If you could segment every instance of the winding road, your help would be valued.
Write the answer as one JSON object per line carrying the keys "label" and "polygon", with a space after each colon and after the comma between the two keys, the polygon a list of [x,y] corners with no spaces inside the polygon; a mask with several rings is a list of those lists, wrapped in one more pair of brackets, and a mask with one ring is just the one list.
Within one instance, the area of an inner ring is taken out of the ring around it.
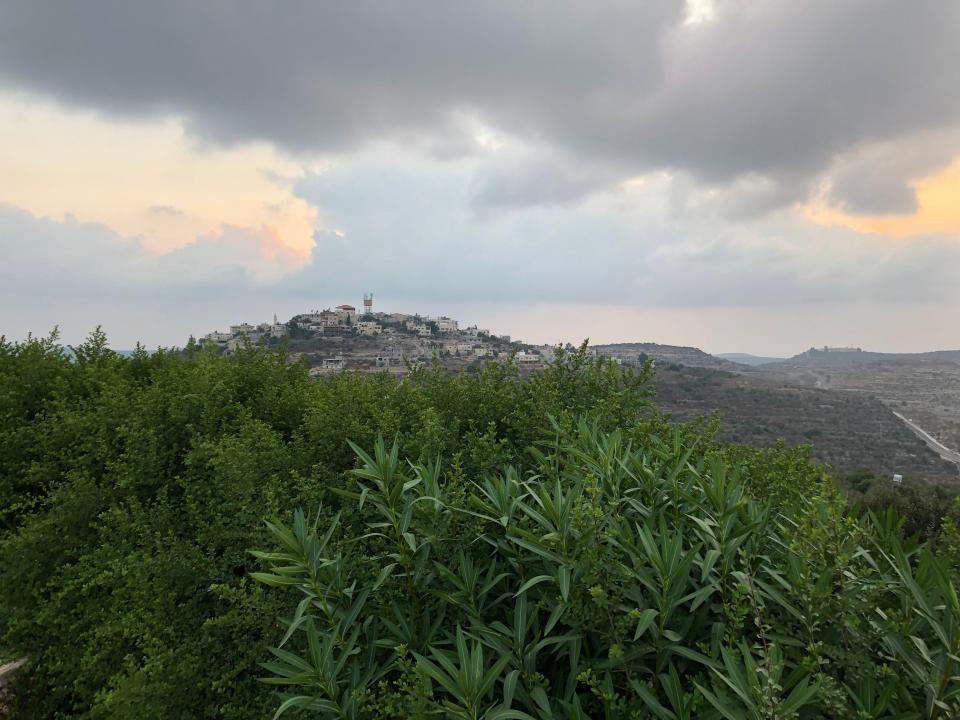
{"label": "winding road", "polygon": [[957,464],[960,466],[960,452],[947,447],[934,438],[926,431],[898,412],[892,411],[894,415],[902,421],[933,450],[944,459]]}

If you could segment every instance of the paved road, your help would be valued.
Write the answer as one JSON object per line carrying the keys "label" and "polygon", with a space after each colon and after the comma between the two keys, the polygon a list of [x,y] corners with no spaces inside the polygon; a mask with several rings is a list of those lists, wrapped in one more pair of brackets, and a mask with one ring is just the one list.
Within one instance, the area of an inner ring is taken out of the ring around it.
{"label": "paved road", "polygon": [[932,449],[940,455],[944,459],[960,465],[960,452],[947,447],[934,438],[926,431],[898,412],[894,411],[892,412],[900,419]]}

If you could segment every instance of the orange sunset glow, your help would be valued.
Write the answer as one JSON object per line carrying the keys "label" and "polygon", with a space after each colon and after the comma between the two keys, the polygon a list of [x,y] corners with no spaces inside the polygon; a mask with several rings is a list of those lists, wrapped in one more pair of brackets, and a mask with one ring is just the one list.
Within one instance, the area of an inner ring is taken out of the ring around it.
{"label": "orange sunset glow", "polygon": [[914,213],[902,215],[862,216],[847,214],[839,210],[827,207],[812,205],[804,208],[805,215],[812,222],[825,225],[842,225],[863,233],[899,238],[928,234],[960,234],[960,157],[943,169],[931,176],[910,183],[916,192],[917,208]]}

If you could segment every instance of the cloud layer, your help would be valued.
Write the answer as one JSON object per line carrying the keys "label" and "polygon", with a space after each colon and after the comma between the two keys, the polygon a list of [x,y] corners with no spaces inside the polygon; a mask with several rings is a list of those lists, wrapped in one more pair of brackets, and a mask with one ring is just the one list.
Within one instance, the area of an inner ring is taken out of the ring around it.
{"label": "cloud layer", "polygon": [[[51,3],[0,0],[0,227],[2,327],[44,329],[88,303],[89,326],[116,307],[163,308],[171,342],[217,324],[324,305],[370,288],[407,310],[479,309],[517,321],[500,330],[533,337],[544,325],[542,307],[576,319],[569,338],[587,335],[593,321],[612,339],[636,339],[640,310],[680,319],[706,333],[700,315],[733,333],[729,351],[752,336],[737,318],[755,317],[805,317],[814,336],[818,318],[829,318],[837,334],[868,326],[876,338],[886,317],[899,318],[889,331],[931,346],[960,345],[960,330],[905,320],[909,307],[960,309],[960,41],[960,5],[952,0],[747,0],[547,2],[291,2],[269,5],[249,0]],[[147,325],[120,313],[123,337],[137,339]],[[799,347],[827,342],[796,332]]]}
{"label": "cloud layer", "polygon": [[[476,122],[553,153],[553,161],[524,163],[521,170],[496,164],[482,171],[476,198],[482,205],[568,200],[619,179],[661,168],[688,172],[706,183],[724,183],[756,175],[775,185],[769,204],[803,200],[836,156],[880,142],[910,142],[917,133],[956,125],[960,116],[960,86],[954,76],[960,61],[960,4],[946,0],[810,0],[806,2],[717,1],[707,21],[691,24],[683,2],[602,0],[589,3],[516,2],[386,4],[369,0],[338,4],[294,2],[277,6],[229,0],[201,5],[183,0],[158,3],[38,3],[27,0],[5,0],[0,28],[0,75],[10,84],[122,117],[170,114],[183,118],[193,135],[218,144],[264,139],[296,152],[345,153],[382,140],[417,144],[443,154],[473,151]],[[882,190],[865,199],[850,171],[837,185],[838,199],[853,208],[899,212],[909,209],[909,168],[887,163]]]}

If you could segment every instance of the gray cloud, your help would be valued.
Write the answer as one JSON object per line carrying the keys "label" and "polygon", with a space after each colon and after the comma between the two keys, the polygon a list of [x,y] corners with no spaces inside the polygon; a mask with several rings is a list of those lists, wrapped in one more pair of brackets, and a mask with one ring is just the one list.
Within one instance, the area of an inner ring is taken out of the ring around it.
{"label": "gray cloud", "polygon": [[713,180],[751,172],[777,177],[793,173],[808,174],[823,169],[831,157],[849,146],[956,122],[960,113],[960,89],[953,77],[960,55],[956,37],[960,21],[960,4],[933,0],[904,3],[893,0],[813,0],[806,2],[758,2],[735,0],[720,4],[720,18],[691,33],[673,33],[665,46],[665,81],[640,114],[639,140],[651,157],[665,164],[682,164]]}
{"label": "gray cloud", "polygon": [[246,289],[272,282],[301,265],[302,261],[261,229],[225,226],[216,233],[198,238],[188,245],[163,255],[148,252],[137,238],[123,237],[107,225],[79,221],[71,216],[61,219],[38,217],[17,208],[0,204],[0,254],[5,260],[0,267],[0,288],[5,295],[20,302],[39,295],[43,296],[140,298],[150,297],[160,300],[177,300],[184,292],[213,297],[226,289]]}
{"label": "gray cloud", "polygon": [[960,262],[960,244],[949,238],[922,238],[908,244],[878,240],[841,227],[812,226],[796,213],[782,211],[762,221],[733,225],[719,221],[709,198],[684,213],[656,202],[665,192],[661,186],[638,190],[634,196],[606,195],[576,206],[541,208],[477,219],[464,204],[464,188],[473,186],[471,164],[420,167],[388,157],[377,162],[359,162],[322,175],[309,176],[296,188],[299,195],[321,208],[323,216],[346,231],[346,238],[327,233],[317,235],[312,264],[284,281],[299,292],[318,287],[347,292],[358,286],[374,287],[391,296],[467,301],[624,303],[628,305],[662,307],[747,307],[824,304],[849,301],[960,302],[960,288],[954,278]]}
{"label": "gray cloud", "polygon": [[680,2],[653,0],[631,12],[619,2],[560,7],[547,1],[525,2],[386,4],[369,0],[334,5],[296,0],[278,7],[243,1],[198,4],[184,0],[160,3],[116,3],[99,0],[87,4],[59,3],[43,5],[27,1],[8,0],[0,33],[0,69],[9,81],[50,92],[60,98],[122,114],[182,113],[197,133],[221,141],[263,137],[295,149],[341,149],[379,138],[430,136],[459,128],[458,115],[471,110],[527,116],[531,108],[554,107],[590,93],[600,77],[651,88],[656,76],[656,41],[660,27],[680,16]]}
{"label": "gray cloud", "polygon": [[469,202],[482,213],[540,205],[559,205],[579,200],[591,193],[611,188],[625,173],[624,169],[615,165],[590,162],[554,151],[542,150],[518,155],[501,153],[480,164],[471,181]]}
{"label": "gray cloud", "polygon": [[0,266],[0,289],[22,303],[39,294],[58,294],[76,293],[83,296],[109,286],[113,289],[134,285],[145,275],[144,250],[137,238],[124,238],[105,225],[97,223],[83,223],[70,216],[60,220],[36,217],[22,210],[0,203],[0,254],[5,260]]}
{"label": "gray cloud", "polygon": [[953,160],[960,151],[960,129],[950,129],[917,134],[905,141],[879,143],[853,149],[837,158],[829,172],[830,184],[824,199],[849,213],[865,215],[886,214],[909,214],[917,209],[916,193],[911,183],[940,169]]}
{"label": "gray cloud", "polygon": [[[802,198],[837,156],[855,149],[957,124],[960,114],[960,85],[953,76],[960,65],[960,4],[947,0],[825,0],[752,2],[748,0],[721,1],[714,21],[686,27],[680,1],[564,3],[383,3],[364,0],[337,4],[293,2],[278,6],[238,0],[199,4],[178,0],[160,3],[39,3],[28,0],[4,0],[0,28],[0,75],[7,83],[108,113],[143,116],[177,113],[196,136],[221,144],[261,137],[295,151],[348,152],[382,139],[420,147],[438,157],[453,157],[476,148],[462,119],[467,115],[502,130],[545,157],[480,170],[472,198],[484,208],[573,201],[619,178],[660,167],[686,172],[702,183],[725,185],[757,177],[770,186],[760,195],[735,198],[730,213],[756,213]],[[879,164],[850,169],[837,183],[837,193],[851,208],[903,211],[911,206],[900,169]]]}

